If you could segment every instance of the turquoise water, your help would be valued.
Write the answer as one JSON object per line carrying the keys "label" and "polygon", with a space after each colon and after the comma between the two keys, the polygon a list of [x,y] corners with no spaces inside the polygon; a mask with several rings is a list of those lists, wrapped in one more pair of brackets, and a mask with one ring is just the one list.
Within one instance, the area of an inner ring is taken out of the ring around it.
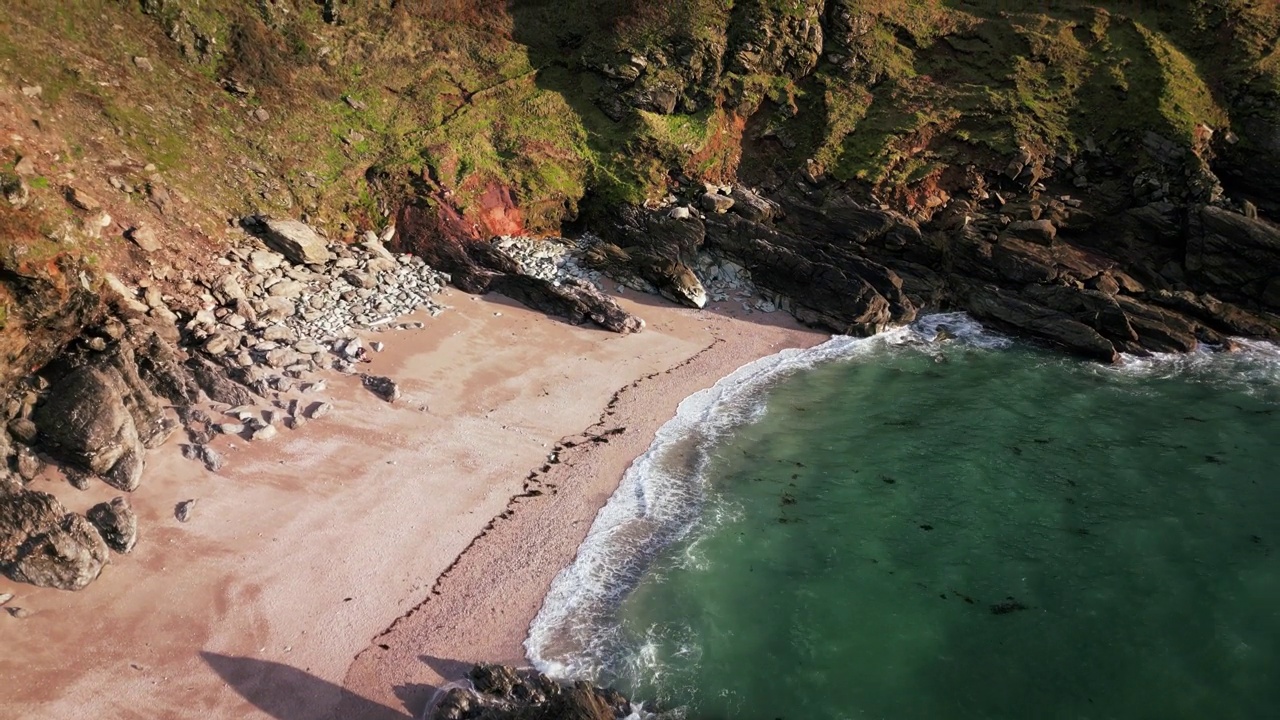
{"label": "turquoise water", "polygon": [[[1048,354],[985,334],[962,317],[949,315],[883,338],[853,340],[749,368],[708,395],[690,399],[602,512],[577,562],[558,581],[529,639],[531,657],[546,670],[610,682],[695,718],[1280,718],[1280,359],[1263,345],[1243,354],[1135,361],[1118,370]],[[928,344],[942,322],[961,339]]]}

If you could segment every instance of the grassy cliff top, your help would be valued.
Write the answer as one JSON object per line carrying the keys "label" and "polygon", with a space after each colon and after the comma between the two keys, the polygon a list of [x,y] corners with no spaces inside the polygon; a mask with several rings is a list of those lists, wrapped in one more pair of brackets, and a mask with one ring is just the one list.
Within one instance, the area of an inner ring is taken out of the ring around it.
{"label": "grassy cliff top", "polygon": [[[339,235],[378,225],[392,202],[406,193],[427,195],[465,210],[478,208],[495,187],[510,188],[528,230],[553,232],[587,200],[638,202],[663,196],[674,173],[723,182],[741,171],[754,178],[800,170],[885,191],[925,181],[954,166],[999,167],[1021,149],[1045,158],[1095,145],[1137,167],[1149,162],[1140,140],[1148,130],[1188,148],[1250,116],[1272,121],[1267,100],[1280,91],[1280,10],[1270,0],[1056,1],[1032,4],[985,0],[515,0],[500,6],[477,0],[415,3],[210,0],[89,0],[51,5],[27,0],[12,3],[0,22],[0,75],[18,111],[10,121],[16,141],[3,162],[37,151],[41,179],[31,184],[47,225],[59,222],[61,192],[71,179],[89,186],[122,214],[171,224],[195,245],[219,240],[227,217],[249,212],[304,213]],[[164,215],[146,203],[148,184],[164,184],[185,199]],[[94,252],[111,257],[109,240]]]}

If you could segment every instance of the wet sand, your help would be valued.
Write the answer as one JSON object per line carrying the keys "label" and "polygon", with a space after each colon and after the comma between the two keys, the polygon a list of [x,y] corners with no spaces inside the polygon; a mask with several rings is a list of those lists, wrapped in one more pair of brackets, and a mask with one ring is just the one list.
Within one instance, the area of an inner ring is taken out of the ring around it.
{"label": "wet sand", "polygon": [[[376,399],[353,377],[331,376],[325,398],[335,403],[333,414],[263,443],[219,436],[213,444],[229,461],[217,475],[180,456],[180,434],[149,455],[143,485],[131,498],[140,520],[140,542],[131,556],[115,558],[95,583],[79,594],[40,589],[0,579],[0,592],[16,593],[9,605],[29,609],[29,618],[0,617],[0,718],[279,718],[414,718],[438,686],[479,660],[522,663],[525,632],[555,574],[571,560],[598,509],[681,400],[749,361],[787,347],[812,346],[826,337],[800,328],[780,313],[739,318],[740,304],[700,312],[631,293],[619,299],[649,322],[644,333],[624,337],[547,318],[499,297],[476,298],[453,290],[443,300],[455,308],[426,322],[426,329],[368,335],[388,345],[363,370],[396,378],[405,393],[393,406]],[[32,486],[56,494],[75,512],[119,493],[99,483],[83,493],[52,477]],[[189,523],[174,520],[175,503],[198,498]],[[564,438],[576,445],[547,460]]]}

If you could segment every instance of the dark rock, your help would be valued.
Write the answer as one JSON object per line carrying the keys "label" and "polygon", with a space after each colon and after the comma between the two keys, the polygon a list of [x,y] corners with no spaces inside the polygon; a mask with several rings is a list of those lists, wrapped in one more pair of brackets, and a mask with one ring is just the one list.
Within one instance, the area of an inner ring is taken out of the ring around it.
{"label": "dark rock", "polygon": [[112,501],[100,503],[92,507],[87,514],[87,518],[98,530],[109,548],[119,553],[129,553],[137,542],[137,518],[127,499],[123,497],[116,497]]}
{"label": "dark rock", "polygon": [[84,516],[69,513],[51,494],[34,491],[24,491],[0,497],[0,569],[14,580],[44,587],[72,590],[82,589],[96,578],[107,560],[107,546],[97,531]]}
{"label": "dark rock", "polygon": [[35,421],[46,447],[56,456],[105,477],[110,484],[126,491],[135,490],[141,478],[143,443],[133,417],[124,400],[132,394],[120,374],[96,367],[81,366],[72,370],[55,384],[46,401],[35,413]]}
{"label": "dark rock", "polygon": [[384,376],[366,375],[362,376],[363,385],[369,390],[379,397],[389,402],[393,402],[399,398],[401,394],[398,384],[390,378]]}
{"label": "dark rock", "polygon": [[560,683],[532,670],[482,664],[474,667],[469,675],[474,690],[455,688],[447,692],[427,715],[428,720],[597,720],[614,720],[628,716],[632,710],[627,698],[614,690],[601,688],[586,682]]}
{"label": "dark rock", "polygon": [[1262,220],[1251,218],[1213,206],[1204,206],[1192,213],[1186,252],[1186,269],[1197,284],[1228,299],[1243,299],[1252,301],[1274,310],[1280,310],[1280,228]]}
{"label": "dark rock", "polygon": [[193,509],[197,502],[197,499],[190,499],[178,503],[175,507],[175,518],[180,522],[185,523],[189,521]]}
{"label": "dark rock", "polygon": [[1091,327],[1074,319],[1068,314],[1029,302],[1007,291],[986,284],[976,284],[964,288],[961,296],[964,307],[978,319],[996,323],[1061,346],[1075,353],[1109,362],[1116,362],[1120,356],[1113,344]]}
{"label": "dark rock", "polygon": [[895,272],[856,253],[847,242],[830,242],[818,237],[801,237],[735,216],[726,216],[707,220],[707,245],[746,268],[757,285],[790,299],[794,315],[803,322],[827,328],[839,333],[864,335],[876,332],[896,323],[910,322],[916,315],[915,306],[902,290],[902,280]]}
{"label": "dark rock", "polygon": [[253,394],[243,385],[235,381],[220,367],[197,355],[187,359],[186,364],[195,382],[207,395],[213,401],[233,406],[250,405],[253,401]]}
{"label": "dark rock", "polygon": [[1053,242],[1057,234],[1057,229],[1053,223],[1046,219],[1031,220],[1014,222],[1007,227],[1007,232],[1029,241],[1047,245]]}

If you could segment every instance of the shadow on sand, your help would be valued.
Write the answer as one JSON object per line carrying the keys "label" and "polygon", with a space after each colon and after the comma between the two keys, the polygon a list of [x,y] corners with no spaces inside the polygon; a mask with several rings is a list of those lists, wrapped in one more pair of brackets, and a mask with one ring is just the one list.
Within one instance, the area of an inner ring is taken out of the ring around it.
{"label": "shadow on sand", "polygon": [[[324,720],[328,718],[341,718],[345,720],[414,720],[420,717],[437,690],[436,686],[425,684],[412,684],[394,687],[394,692],[403,704],[402,708],[389,707],[354,694],[340,686],[288,665],[260,659],[229,656],[203,651],[199,655],[230,687],[258,709],[277,720]],[[442,677],[451,679],[465,677],[472,664],[420,655],[420,659]]]}

